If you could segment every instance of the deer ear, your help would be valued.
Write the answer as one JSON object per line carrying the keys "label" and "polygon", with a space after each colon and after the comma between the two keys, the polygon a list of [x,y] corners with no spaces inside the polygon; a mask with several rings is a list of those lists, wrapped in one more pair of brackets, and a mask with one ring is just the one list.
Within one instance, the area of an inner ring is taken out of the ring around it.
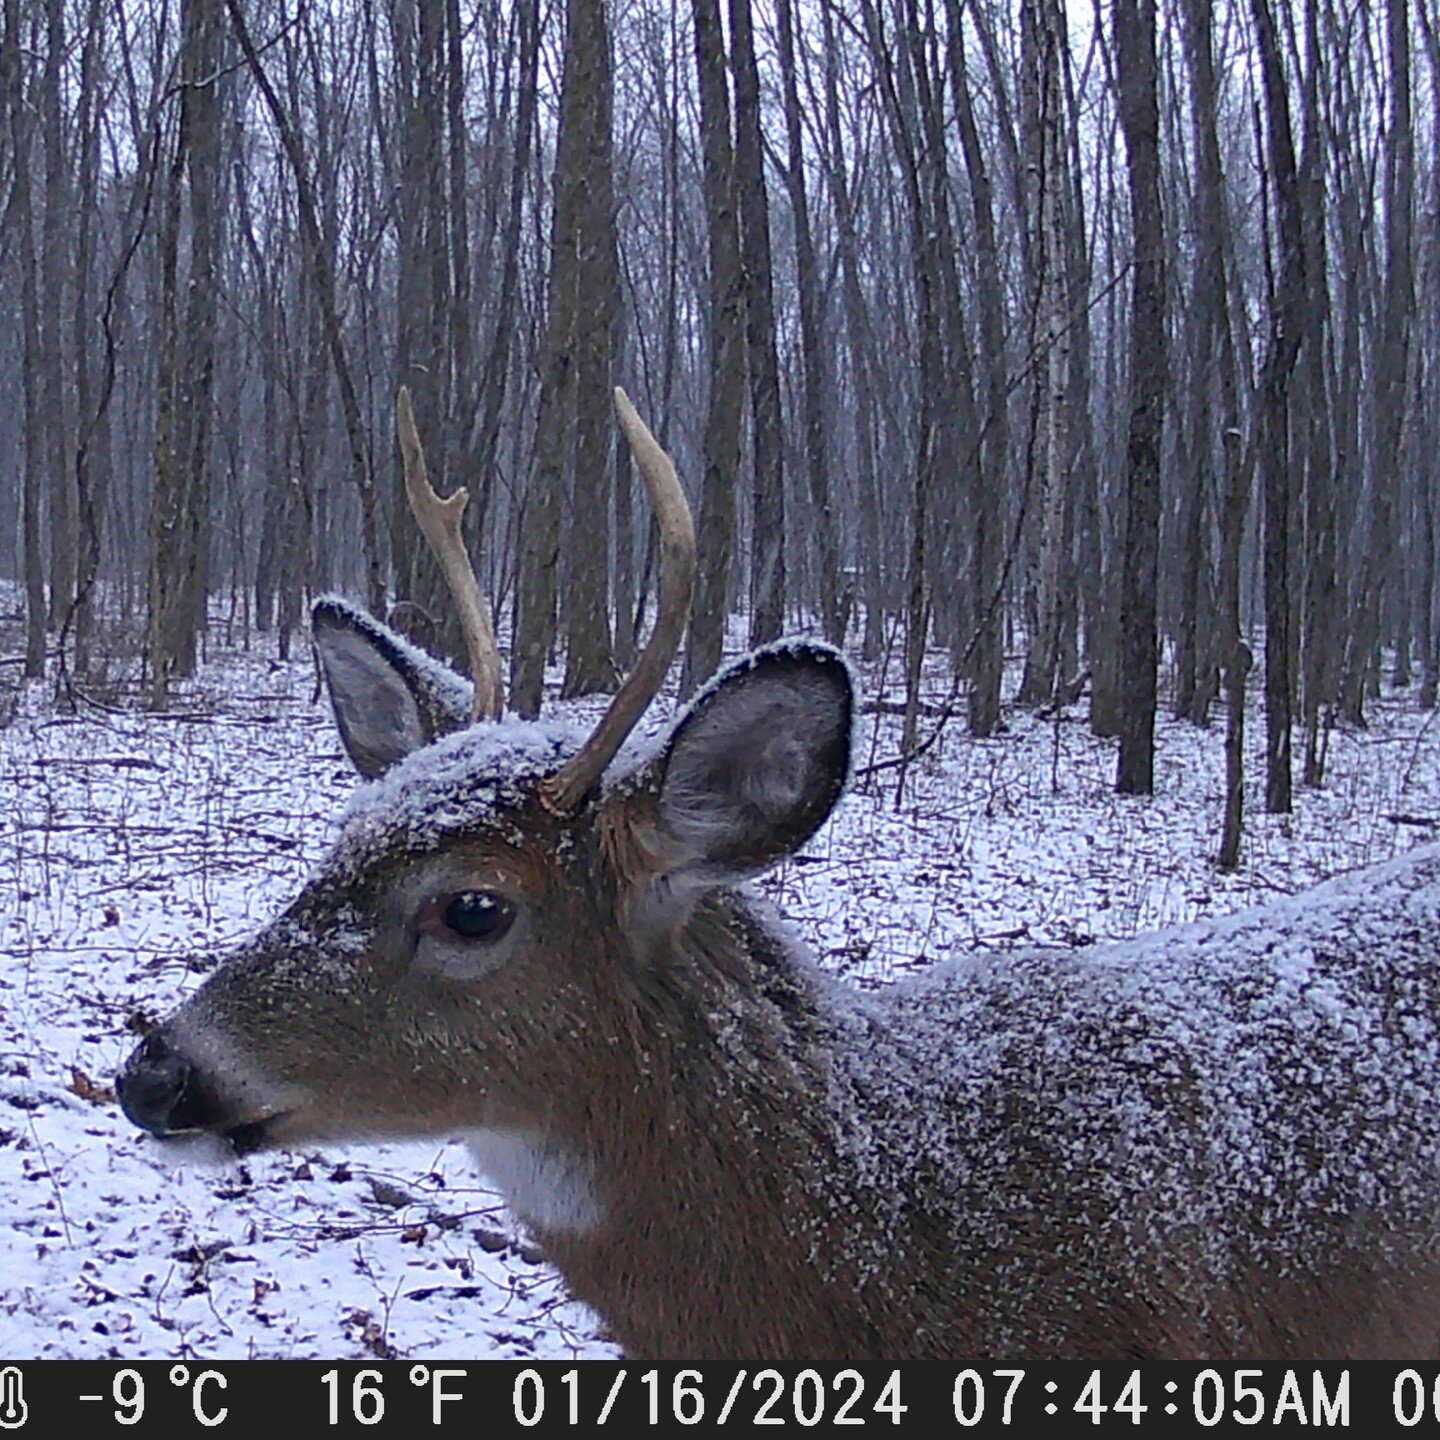
{"label": "deer ear", "polygon": [[343,599],[327,597],[317,602],[312,612],[312,630],[341,739],[356,769],[367,779],[377,778],[413,751],[469,723],[471,687],[462,677]]}
{"label": "deer ear", "polygon": [[681,870],[722,881],[758,872],[802,845],[825,821],[845,786],[850,764],[853,688],[848,668],[838,652],[820,644],[791,642],[759,651],[725,672],[698,696],[678,723],[661,758],[658,791],[660,820]]}

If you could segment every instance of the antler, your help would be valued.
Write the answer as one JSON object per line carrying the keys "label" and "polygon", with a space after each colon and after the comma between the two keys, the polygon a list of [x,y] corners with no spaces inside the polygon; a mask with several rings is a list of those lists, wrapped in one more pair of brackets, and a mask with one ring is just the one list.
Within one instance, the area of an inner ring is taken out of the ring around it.
{"label": "antler", "polygon": [[[689,613],[697,557],[693,519],[673,465],[621,388],[615,389],[618,419],[632,450],[659,524],[661,543],[661,581],[656,623],[642,654],[585,745],[565,766],[541,783],[541,800],[554,814],[574,814],[656,694],[677,651]],[[462,486],[443,501],[431,487],[407,388],[402,386],[397,397],[397,427],[403,456],[406,491],[413,514],[442,569],[458,609],[470,657],[474,685],[473,720],[498,719],[505,705],[499,655],[489,608],[479,588],[461,537],[460,524],[469,494]]]}
{"label": "antler", "polygon": [[401,386],[397,398],[397,427],[404,463],[404,479],[411,510],[441,568],[458,609],[467,646],[474,689],[472,720],[498,719],[504,709],[504,693],[499,654],[489,607],[480,589],[461,535],[461,521],[469,496],[464,486],[442,501],[430,484],[422,446],[415,425],[408,387]]}
{"label": "antler", "polygon": [[678,648],[690,610],[696,560],[696,541],[692,517],[673,464],[636,411],[623,389],[615,388],[615,403],[618,417],[644,481],[659,525],[661,546],[661,585],[655,625],[641,656],[582,749],[558,771],[541,782],[540,799],[554,814],[569,815],[577,810],[658,691]]}

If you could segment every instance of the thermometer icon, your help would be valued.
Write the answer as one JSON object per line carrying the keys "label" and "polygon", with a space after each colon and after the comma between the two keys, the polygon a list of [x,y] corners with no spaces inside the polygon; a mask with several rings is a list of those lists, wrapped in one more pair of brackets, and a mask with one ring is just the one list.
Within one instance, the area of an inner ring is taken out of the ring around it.
{"label": "thermometer icon", "polygon": [[28,1408],[22,1394],[22,1373],[16,1366],[5,1366],[0,1372],[0,1428],[15,1429],[25,1425],[28,1415]]}

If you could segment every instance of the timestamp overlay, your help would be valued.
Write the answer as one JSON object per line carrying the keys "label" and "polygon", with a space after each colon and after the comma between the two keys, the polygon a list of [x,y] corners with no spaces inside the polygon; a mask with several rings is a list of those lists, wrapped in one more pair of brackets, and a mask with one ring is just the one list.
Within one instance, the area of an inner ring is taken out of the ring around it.
{"label": "timestamp overlay", "polygon": [[616,1363],[216,1361],[190,1358],[170,1361],[0,1361],[0,1430],[53,1436],[77,1427],[86,1435],[256,1434],[259,1426],[282,1424],[333,1434],[404,1435],[447,1430],[468,1435],[652,1430],[861,1428],[883,1434],[1004,1433],[1182,1434],[1260,1426],[1267,1433],[1381,1426],[1440,1434],[1440,1361],[1407,1365],[1380,1362],[1232,1365],[1145,1363],[818,1365],[654,1365]]}

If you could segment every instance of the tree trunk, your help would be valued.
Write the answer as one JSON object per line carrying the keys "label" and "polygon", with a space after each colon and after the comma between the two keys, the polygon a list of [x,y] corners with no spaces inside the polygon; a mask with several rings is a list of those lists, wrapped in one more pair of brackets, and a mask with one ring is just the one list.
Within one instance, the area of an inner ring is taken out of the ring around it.
{"label": "tree trunk", "polygon": [[1271,332],[1260,397],[1257,454],[1262,468],[1265,536],[1264,557],[1266,637],[1267,811],[1288,814],[1292,806],[1291,741],[1292,691],[1290,669],[1290,386],[1300,341],[1299,322],[1305,284],[1302,220],[1288,99],[1270,0],[1252,0],[1263,83],[1268,142],[1266,152],[1277,214],[1280,264],[1278,285],[1271,301]]}
{"label": "tree trunk", "polygon": [[1031,636],[1018,698],[1025,706],[1050,703],[1059,680],[1061,582],[1069,450],[1068,430],[1069,342],[1062,213],[1066,188],[1061,71],[1066,56],[1065,17],[1052,0],[1026,0],[1021,10],[1023,65],[1027,97],[1025,109],[1031,183],[1028,199],[1033,233],[1032,252],[1037,258],[1031,299],[1033,348],[1039,360],[1035,377],[1035,439],[1031,450],[1038,472],[1028,482],[1038,494],[1032,582],[1035,599],[1035,630]]}
{"label": "tree trunk", "polygon": [[[183,87],[174,151],[166,182],[164,226],[161,239],[161,312],[154,486],[150,525],[150,561],[147,646],[149,671],[148,703],[158,710],[168,705],[172,678],[193,673],[205,599],[205,520],[209,502],[209,447],[215,349],[216,294],[215,285],[217,124],[214,75],[218,67],[219,39],[215,0],[187,0],[182,7],[180,73]],[[190,208],[188,259],[182,314],[180,265],[182,201],[188,172]]]}
{"label": "tree trunk", "polygon": [[546,323],[534,451],[522,524],[513,657],[512,701],[519,715],[532,717],[540,713],[545,667],[557,635],[557,584],[566,458],[570,452],[576,377],[575,354],[584,176],[579,170],[585,150],[584,138],[575,132],[583,117],[577,107],[576,68],[581,60],[574,43],[573,12],[565,52],[554,176],[554,205],[546,295]]}
{"label": "tree trunk", "polygon": [[999,723],[1003,663],[1001,585],[1003,508],[1009,444],[1007,378],[1003,312],[1004,292],[996,236],[991,182],[974,114],[963,47],[963,23],[958,0],[947,0],[948,57],[951,83],[974,215],[980,318],[978,367],[983,380],[984,414],[980,422],[978,494],[974,510],[974,592],[975,638],[969,706],[970,734],[982,738],[993,734]]}
{"label": "tree trunk", "polygon": [[519,53],[516,89],[517,102],[507,204],[501,249],[501,269],[497,289],[495,322],[482,373],[479,402],[472,433],[467,436],[463,447],[475,455],[474,467],[479,483],[469,508],[475,510],[475,527],[482,540],[487,533],[501,424],[514,337],[524,203],[535,126],[540,30],[539,0],[526,0],[518,7]]}
{"label": "tree trunk", "polygon": [[792,0],[777,0],[779,48],[788,149],[787,177],[794,227],[803,373],[805,446],[810,495],[815,524],[815,546],[818,557],[820,621],[825,638],[835,645],[843,644],[845,619],[841,602],[839,564],[826,441],[825,398],[827,384],[818,269],[812,235],[805,173],[804,140],[795,60]]}
{"label": "tree trunk", "polygon": [[785,508],[782,423],[778,359],[776,349],[767,192],[764,179],[759,84],[752,29],[751,0],[729,0],[735,99],[735,192],[738,201],[754,466],[750,638],[752,647],[778,638],[784,626],[786,590]]}
{"label": "tree trunk", "polygon": [[575,184],[579,187],[574,354],[575,378],[575,478],[565,606],[567,625],[567,669],[562,693],[566,698],[615,688],[617,684],[609,614],[610,457],[614,432],[611,374],[615,319],[619,306],[612,178],[610,45],[603,0],[569,0],[569,45],[575,52],[574,84]]}
{"label": "tree trunk", "polygon": [[[83,49],[77,125],[79,206],[73,317],[76,402],[78,436],[74,463],[77,506],[77,567],[73,621],[75,673],[91,679],[94,667],[95,589],[100,567],[102,520],[110,482],[110,440],[109,407],[114,378],[114,335],[108,332],[105,370],[98,380],[91,344],[97,297],[95,293],[95,209],[87,200],[99,189],[99,157],[103,119],[101,97],[101,48],[105,39],[102,0],[91,0]],[[123,254],[111,291],[119,291],[129,259]]]}
{"label": "tree trunk", "polygon": [[1409,7],[1405,0],[1387,0],[1385,8],[1389,63],[1390,115],[1384,141],[1385,265],[1377,343],[1373,366],[1374,462],[1371,468],[1370,527],[1358,591],[1359,613],[1347,662],[1345,697],[1347,716],[1355,724],[1364,724],[1365,673],[1380,642],[1386,594],[1399,570],[1401,557],[1393,524],[1402,473],[1406,397],[1414,308],[1411,243],[1414,178],[1414,158],[1410,80]]}
{"label": "tree trunk", "polygon": [[707,316],[708,395],[704,442],[704,471],[697,541],[697,577],[682,684],[688,694],[718,669],[723,649],[735,518],[735,476],[738,463],[744,379],[744,291],[724,55],[718,0],[692,0],[698,81],[709,269]]}
{"label": "tree trunk", "polygon": [[21,362],[24,411],[23,428],[24,465],[20,497],[26,618],[25,678],[42,678],[45,672],[46,636],[45,568],[41,548],[41,513],[45,471],[41,397],[38,269],[33,229],[34,222],[30,180],[33,102],[23,81],[22,64],[27,49],[19,0],[5,0],[5,30],[0,50],[0,95],[6,96],[14,165],[10,200],[11,228],[20,277]]}
{"label": "tree trunk", "polygon": [[40,335],[43,390],[46,396],[44,434],[50,495],[50,573],[49,624],[56,631],[66,623],[75,598],[78,562],[77,498],[73,465],[75,425],[64,320],[71,244],[69,230],[75,215],[69,192],[71,161],[65,150],[62,115],[62,69],[66,45],[63,0],[45,0],[46,45],[40,104],[45,172],[45,199],[41,241]]}
{"label": "tree trunk", "polygon": [[905,702],[900,753],[908,757],[917,742],[919,694],[931,610],[927,588],[928,570],[927,551],[931,498],[935,491],[946,376],[938,292],[940,231],[930,203],[932,196],[922,177],[922,144],[914,85],[914,48],[908,46],[905,60],[892,66],[886,62],[892,50],[873,0],[864,0],[863,8],[868,40],[885,100],[892,142],[903,184],[912,270],[917,299],[918,422],[913,451],[914,478],[909,498],[910,548],[906,573]]}
{"label": "tree trunk", "polygon": [[1318,27],[1318,0],[1306,0],[1306,75],[1303,93],[1305,131],[1298,181],[1302,191],[1302,212],[1313,222],[1305,225],[1306,267],[1302,353],[1299,359],[1306,422],[1297,436],[1304,448],[1305,557],[1301,645],[1301,696],[1304,731],[1303,784],[1320,786],[1324,773],[1323,718],[1336,702],[1340,639],[1337,621],[1337,521],[1329,389],[1326,374],[1329,302],[1324,183],[1324,134],[1320,103],[1321,48]]}
{"label": "tree trunk", "polygon": [[1134,251],[1130,360],[1130,415],[1127,451],[1126,508],[1121,619],[1122,710],[1117,790],[1125,794],[1150,794],[1153,788],[1157,663],[1156,592],[1160,490],[1160,452],[1165,390],[1164,236],[1160,202],[1155,0],[1117,0],[1114,16],[1121,115],[1126,138]]}
{"label": "tree trunk", "polygon": [[874,342],[862,290],[855,204],[846,169],[846,134],[840,118],[838,60],[832,11],[834,0],[824,0],[821,6],[824,52],[826,171],[835,211],[844,315],[853,385],[858,504],[860,512],[859,566],[863,580],[864,624],[861,653],[868,661],[878,658],[884,646],[887,603],[886,529],[881,516],[880,482],[877,474]]}

